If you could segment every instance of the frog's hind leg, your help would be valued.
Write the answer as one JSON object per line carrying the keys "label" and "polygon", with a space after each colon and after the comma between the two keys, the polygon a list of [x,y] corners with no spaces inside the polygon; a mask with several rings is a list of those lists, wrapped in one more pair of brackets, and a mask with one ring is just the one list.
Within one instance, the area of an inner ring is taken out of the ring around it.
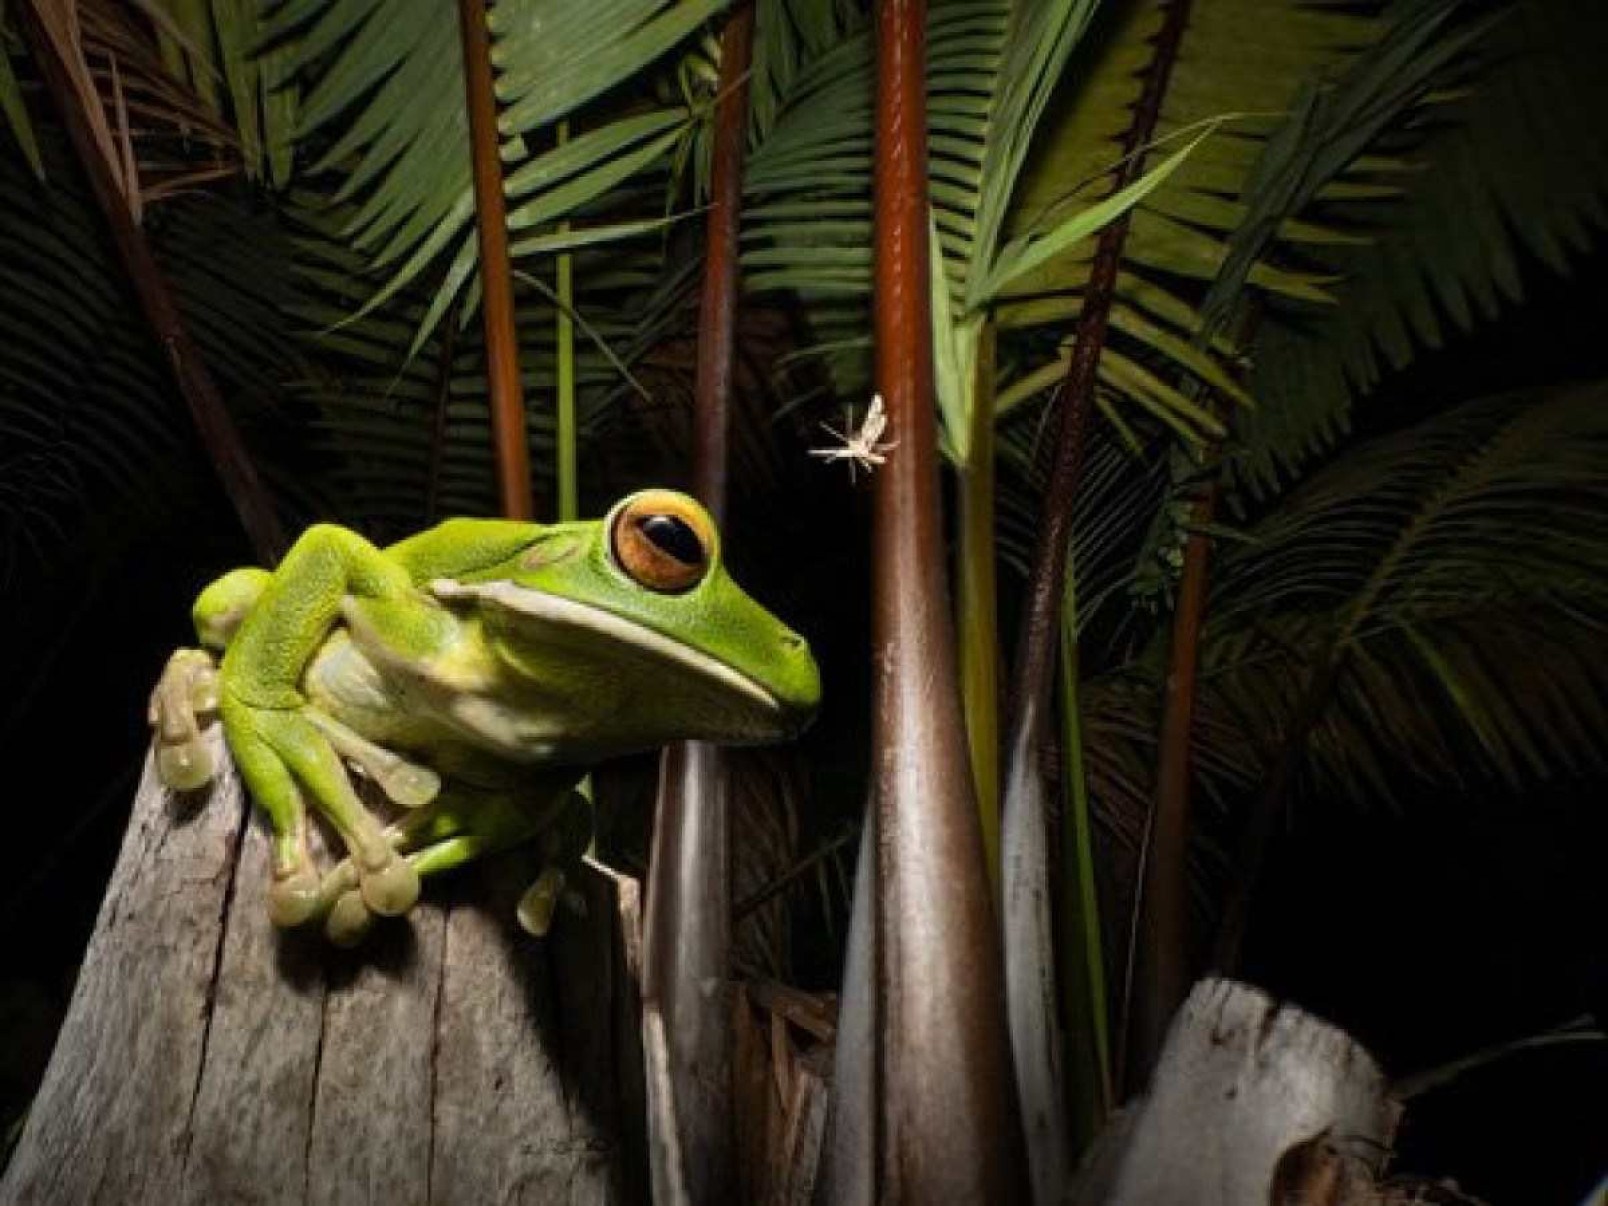
{"label": "frog's hind leg", "polygon": [[[304,892],[306,861],[292,850],[305,823],[300,792],[329,820],[348,847],[367,906],[384,915],[405,912],[418,897],[418,876],[391,846],[380,825],[361,803],[331,742],[306,715],[307,701],[300,689],[301,676],[349,600],[402,601],[417,597],[407,572],[354,533],[328,525],[315,525],[302,535],[272,575],[223,578],[206,593],[217,593],[207,614],[217,621],[214,633],[226,642],[219,695],[226,734],[238,760],[246,750],[257,768],[246,777],[254,795],[270,812],[283,849],[276,865],[274,918],[284,924],[316,915],[323,901],[314,889],[310,908]],[[296,884],[295,907],[279,907],[285,881]]]}
{"label": "frog's hind leg", "polygon": [[201,644],[208,649],[219,652],[225,649],[248,615],[252,612],[272,578],[271,572],[257,567],[246,567],[224,574],[203,589],[192,607],[192,621]]}
{"label": "frog's hind leg", "polygon": [[306,809],[301,792],[282,760],[264,741],[238,735],[231,737],[231,751],[239,771],[252,797],[266,810],[273,831],[269,907],[271,921],[280,928],[299,925],[315,916],[322,906],[320,883],[308,846]]}

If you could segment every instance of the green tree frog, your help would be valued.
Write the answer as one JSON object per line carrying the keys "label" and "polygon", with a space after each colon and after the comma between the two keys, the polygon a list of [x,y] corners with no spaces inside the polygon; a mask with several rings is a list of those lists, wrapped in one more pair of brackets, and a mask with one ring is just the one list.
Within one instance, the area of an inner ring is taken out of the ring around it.
{"label": "green tree frog", "polygon": [[[175,652],[153,694],[150,712],[159,776],[175,790],[199,789],[214,775],[200,721],[215,712],[247,788],[271,821],[270,917],[285,928],[321,918],[334,942],[355,944],[379,915],[403,915],[418,898],[421,878],[528,839],[543,838],[550,864],[520,904],[519,919],[532,932],[545,933],[565,872],[590,839],[590,811],[575,787],[591,763],[682,738],[750,744],[790,738],[808,724],[820,700],[819,672],[806,642],[748,596],[724,570],[715,524],[694,499],[668,490],[648,490],[624,498],[603,520],[546,525],[490,519],[453,519],[382,550],[338,525],[316,525],[302,535],[275,571],[240,568],[202,591],[192,613],[202,648]],[[324,816],[345,847],[345,859],[320,876],[308,846],[307,800]],[[378,784],[400,817],[387,825],[361,802],[347,765]]]}

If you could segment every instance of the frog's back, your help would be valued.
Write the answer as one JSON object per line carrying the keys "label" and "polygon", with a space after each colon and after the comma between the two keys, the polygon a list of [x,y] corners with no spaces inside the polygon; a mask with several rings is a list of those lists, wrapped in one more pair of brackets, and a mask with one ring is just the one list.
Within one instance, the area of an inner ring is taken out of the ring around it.
{"label": "frog's back", "polygon": [[460,517],[448,519],[386,548],[385,555],[405,567],[416,584],[424,585],[434,578],[450,578],[491,568],[511,560],[535,541],[545,529],[543,525],[525,521]]}

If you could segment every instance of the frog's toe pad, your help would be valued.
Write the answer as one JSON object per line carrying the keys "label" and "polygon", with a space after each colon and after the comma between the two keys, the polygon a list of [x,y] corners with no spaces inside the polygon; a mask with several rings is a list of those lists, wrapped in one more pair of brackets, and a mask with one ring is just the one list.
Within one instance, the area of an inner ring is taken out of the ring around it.
{"label": "frog's toe pad", "polygon": [[429,804],[439,793],[441,786],[440,776],[429,768],[402,761],[382,779],[381,786],[388,798],[402,808],[417,809]]}
{"label": "frog's toe pad", "polygon": [[360,891],[352,890],[341,895],[330,910],[325,922],[326,936],[334,945],[345,948],[354,947],[360,943],[372,927],[374,918]]}
{"label": "frog's toe pad", "polygon": [[321,904],[320,884],[316,875],[311,870],[302,870],[274,880],[269,892],[269,908],[270,918],[274,925],[281,928],[291,928],[307,922],[319,911]]}
{"label": "frog's toe pad", "polygon": [[565,873],[557,867],[547,867],[521,897],[516,910],[516,915],[520,925],[526,932],[536,937],[545,937],[550,929],[555,908],[564,893]]}
{"label": "frog's toe pad", "polygon": [[417,872],[407,859],[393,855],[383,866],[375,870],[360,872],[360,891],[363,902],[375,913],[385,916],[396,916],[404,914],[414,906],[420,894],[420,880]]}
{"label": "frog's toe pad", "polygon": [[162,782],[171,789],[182,792],[198,790],[210,782],[214,773],[213,759],[205,744],[198,738],[171,745],[159,744],[156,750],[157,772]]}

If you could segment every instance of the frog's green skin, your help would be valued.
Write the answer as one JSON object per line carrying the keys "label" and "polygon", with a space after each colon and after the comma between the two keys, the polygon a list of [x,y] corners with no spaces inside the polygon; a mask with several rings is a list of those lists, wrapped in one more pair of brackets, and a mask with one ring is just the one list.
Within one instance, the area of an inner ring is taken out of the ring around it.
{"label": "frog's green skin", "polygon": [[[237,570],[213,583],[199,596],[193,614],[202,644],[224,653],[217,670],[202,650],[178,651],[151,701],[159,771],[171,786],[193,789],[212,777],[195,714],[216,708],[244,781],[271,821],[274,834],[270,909],[276,924],[295,925],[321,915],[337,941],[356,941],[375,914],[402,914],[417,900],[420,877],[537,835],[545,835],[551,860],[574,859],[586,843],[591,822],[573,785],[597,759],[681,739],[750,743],[784,739],[807,725],[819,700],[818,671],[806,643],[745,594],[723,569],[715,527],[695,501],[666,491],[647,491],[624,500],[603,520],[546,526],[502,520],[454,519],[383,550],[340,526],[310,527],[275,571]],[[647,585],[621,562],[614,529],[666,515],[694,534],[703,557],[690,585],[673,592]],[[309,853],[304,799],[312,802],[342,837],[350,857],[320,880]],[[359,801],[342,759],[354,763],[408,813],[386,828]],[[521,920],[543,930],[563,876],[550,868],[521,905]]]}

